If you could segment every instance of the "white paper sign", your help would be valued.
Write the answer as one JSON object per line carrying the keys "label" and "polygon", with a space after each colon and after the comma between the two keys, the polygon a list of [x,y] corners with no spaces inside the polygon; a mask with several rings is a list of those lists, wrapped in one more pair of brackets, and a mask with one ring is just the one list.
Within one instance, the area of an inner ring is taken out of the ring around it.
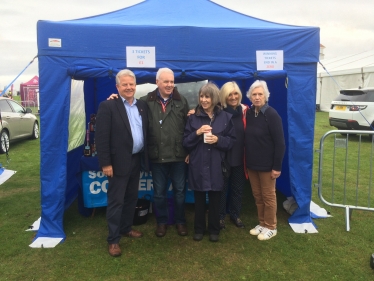
{"label": "white paper sign", "polygon": [[62,40],[59,38],[48,38],[48,46],[51,47],[56,47],[61,48],[62,46]]}
{"label": "white paper sign", "polygon": [[256,52],[257,70],[283,70],[283,63],[284,59],[283,54],[283,50],[260,50]]}
{"label": "white paper sign", "polygon": [[126,55],[127,67],[130,68],[155,68],[156,66],[155,51],[155,47],[139,47],[127,46],[126,49]]}

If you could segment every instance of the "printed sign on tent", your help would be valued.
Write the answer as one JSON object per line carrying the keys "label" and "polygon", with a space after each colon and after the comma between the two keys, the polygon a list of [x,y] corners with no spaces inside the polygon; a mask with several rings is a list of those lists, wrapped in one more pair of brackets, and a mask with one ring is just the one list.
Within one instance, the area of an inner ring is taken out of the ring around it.
{"label": "printed sign on tent", "polygon": [[156,66],[155,51],[155,47],[137,47],[127,46],[126,49],[126,55],[127,67],[130,68],[155,68]]}
{"label": "printed sign on tent", "polygon": [[283,50],[260,50],[255,52],[256,53],[257,70],[283,70],[283,63],[284,59],[283,54]]}

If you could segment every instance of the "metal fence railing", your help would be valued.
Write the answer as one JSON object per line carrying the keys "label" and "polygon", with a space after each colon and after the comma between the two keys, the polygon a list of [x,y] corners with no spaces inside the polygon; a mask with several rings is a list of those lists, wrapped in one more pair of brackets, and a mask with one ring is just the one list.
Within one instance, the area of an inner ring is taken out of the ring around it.
{"label": "metal fence railing", "polygon": [[26,108],[26,107],[31,108],[33,113],[38,113],[38,107],[35,101],[31,100],[25,100],[21,101],[18,102],[20,102],[22,106]]}
{"label": "metal fence railing", "polygon": [[19,102],[23,105],[21,106],[28,107],[36,107],[36,102],[32,100],[23,100]]}
{"label": "metal fence railing", "polygon": [[374,131],[336,130],[327,132],[321,139],[319,150],[315,151],[319,153],[318,180],[318,194],[320,199],[326,204],[330,206],[344,208],[345,210],[346,231],[350,231],[350,221],[353,209],[368,211],[374,211],[374,207],[372,203],[372,196],[374,186],[373,181],[374,171],[373,173],[374,151]]}

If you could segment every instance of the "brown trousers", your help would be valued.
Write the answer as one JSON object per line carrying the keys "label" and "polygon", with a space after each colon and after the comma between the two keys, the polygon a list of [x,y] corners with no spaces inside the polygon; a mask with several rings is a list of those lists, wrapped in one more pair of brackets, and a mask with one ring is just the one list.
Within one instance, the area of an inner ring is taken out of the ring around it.
{"label": "brown trousers", "polygon": [[259,222],[260,226],[273,230],[277,228],[277,220],[276,216],[277,206],[275,187],[276,180],[272,180],[270,176],[272,171],[268,172],[256,171],[248,169],[248,174],[251,185],[253,195],[255,199],[255,203],[257,207],[258,215]]}

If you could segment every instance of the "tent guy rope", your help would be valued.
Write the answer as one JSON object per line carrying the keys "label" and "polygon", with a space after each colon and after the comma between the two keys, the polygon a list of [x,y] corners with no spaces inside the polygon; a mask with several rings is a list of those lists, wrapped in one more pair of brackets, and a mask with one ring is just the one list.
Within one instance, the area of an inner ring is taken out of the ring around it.
{"label": "tent guy rope", "polygon": [[0,96],[3,96],[11,85],[15,82],[22,73],[31,65],[38,56],[37,54],[28,64],[15,78],[16,79],[14,79],[9,83],[7,87],[6,86],[2,92],[1,92]]}

